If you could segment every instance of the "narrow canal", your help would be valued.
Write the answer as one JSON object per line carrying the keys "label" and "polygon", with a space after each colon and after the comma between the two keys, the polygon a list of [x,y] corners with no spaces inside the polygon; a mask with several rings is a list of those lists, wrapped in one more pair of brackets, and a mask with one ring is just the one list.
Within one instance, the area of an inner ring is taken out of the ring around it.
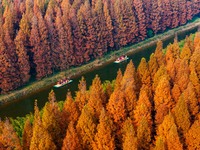
{"label": "narrow canal", "polygon": [[[39,108],[41,109],[45,104],[48,100],[48,93],[53,89],[56,95],[57,101],[65,100],[66,94],[68,90],[69,89],[72,93],[74,95],[78,88],[78,83],[82,76],[84,76],[86,80],[87,86],[91,85],[92,81],[97,73],[101,79],[102,83],[106,80],[112,80],[116,78],[116,74],[119,68],[123,71],[124,71],[127,64],[130,60],[131,59],[136,67],[137,67],[142,57],[144,57],[148,60],[149,60],[150,54],[154,52],[157,45],[153,45],[138,52],[128,57],[131,58],[127,61],[119,64],[112,63],[97,69],[90,72],[88,72],[78,77],[73,79],[73,82],[67,85],[57,89],[53,88],[54,87],[47,88],[40,92],[28,97],[21,99],[18,100],[14,102],[1,107],[0,110],[0,116],[1,118],[8,117],[12,117],[14,118],[18,116],[22,117],[31,112],[33,112],[34,108],[34,102],[37,98]],[[179,41],[183,39],[188,35],[197,31],[197,29],[193,29],[184,33],[178,34],[178,39]],[[162,42],[165,48],[168,44],[173,42],[174,38],[174,37],[170,38]]]}

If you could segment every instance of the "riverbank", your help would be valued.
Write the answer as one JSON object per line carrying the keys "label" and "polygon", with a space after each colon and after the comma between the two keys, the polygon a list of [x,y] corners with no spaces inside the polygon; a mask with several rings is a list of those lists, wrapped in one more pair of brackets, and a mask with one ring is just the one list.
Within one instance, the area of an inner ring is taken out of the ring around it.
{"label": "riverbank", "polygon": [[166,32],[145,40],[137,44],[135,44],[131,46],[123,48],[117,51],[113,51],[102,58],[98,59],[79,67],[71,68],[70,69],[51,76],[51,77],[44,78],[43,80],[37,81],[33,83],[29,84],[21,89],[14,91],[9,94],[0,96],[0,105],[6,104],[14,101],[18,99],[24,98],[42,90],[48,87],[52,87],[56,82],[66,76],[67,76],[73,79],[74,78],[78,76],[80,76],[84,73],[106,65],[113,62],[115,59],[121,55],[131,55],[146,48],[156,44],[158,40],[166,40],[172,37],[176,34],[178,35],[185,32],[190,31],[199,27],[200,27],[200,19],[198,18],[193,22],[175,29],[172,29]]}

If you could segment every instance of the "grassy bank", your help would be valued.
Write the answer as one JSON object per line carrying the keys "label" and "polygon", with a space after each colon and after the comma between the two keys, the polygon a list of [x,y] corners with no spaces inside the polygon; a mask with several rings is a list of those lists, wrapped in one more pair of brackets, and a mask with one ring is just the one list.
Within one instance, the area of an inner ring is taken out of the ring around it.
{"label": "grassy bank", "polygon": [[0,97],[0,105],[15,101],[15,100],[23,98],[27,96],[29,96],[38,92],[44,89],[53,85],[59,80],[66,76],[68,76],[72,78],[74,78],[81,75],[86,72],[93,70],[99,67],[101,67],[112,62],[118,57],[123,54],[130,55],[137,52],[156,44],[159,39],[162,40],[166,40],[170,38],[174,37],[175,34],[179,35],[180,34],[191,30],[200,27],[200,18],[199,18],[195,20],[195,21],[184,26],[179,27],[175,29],[172,29],[166,32],[145,40],[137,44],[132,45],[121,49],[116,51],[113,51],[108,54],[107,54],[102,58],[97,59],[92,61],[91,62],[79,67],[70,68],[70,69],[53,75],[50,77],[48,77],[36,82],[30,83],[26,86],[18,90],[14,91],[13,90],[10,94],[2,95]]}

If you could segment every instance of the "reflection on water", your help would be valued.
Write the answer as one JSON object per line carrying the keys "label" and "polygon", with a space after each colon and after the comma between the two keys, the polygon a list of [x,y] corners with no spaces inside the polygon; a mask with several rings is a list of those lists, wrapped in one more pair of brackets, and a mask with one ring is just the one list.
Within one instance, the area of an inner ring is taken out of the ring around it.
{"label": "reflection on water", "polygon": [[[81,75],[80,77],[74,78],[72,83],[69,84],[60,88],[56,89],[52,87],[46,89],[26,98],[17,101],[13,103],[7,105],[0,108],[0,117],[4,118],[5,116],[14,118],[18,116],[24,116],[29,113],[33,112],[35,99],[37,99],[38,105],[40,109],[44,106],[45,103],[48,99],[48,93],[52,90],[54,90],[56,97],[58,101],[65,100],[68,89],[72,92],[73,95],[75,95],[75,91],[77,91],[78,87],[79,80],[81,79]],[[127,64],[130,60],[132,60],[135,66],[136,67],[137,67],[142,57],[144,57],[148,60],[149,60],[150,54],[154,52],[156,45],[153,45],[153,46],[146,48],[139,52],[128,57],[130,58],[130,59],[126,61],[119,64],[112,63],[110,64],[92,71],[84,74],[83,76],[85,77],[87,85],[91,85],[92,81],[97,73],[101,79],[102,82],[106,80],[112,80],[116,78],[116,74],[119,68],[123,71],[124,71]],[[190,34],[196,32],[196,29],[191,30],[193,31],[188,31],[184,33],[178,35],[178,39],[180,40],[185,38],[185,36]],[[167,40],[163,42],[165,48],[168,44],[173,42],[173,38]]]}

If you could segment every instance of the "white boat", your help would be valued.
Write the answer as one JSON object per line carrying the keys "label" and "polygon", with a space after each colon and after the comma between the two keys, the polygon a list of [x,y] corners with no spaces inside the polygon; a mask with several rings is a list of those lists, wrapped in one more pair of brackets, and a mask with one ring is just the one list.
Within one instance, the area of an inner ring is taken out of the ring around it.
{"label": "white boat", "polygon": [[126,56],[121,56],[115,60],[114,63],[120,63],[124,61],[130,59]]}
{"label": "white boat", "polygon": [[60,84],[59,82],[53,86],[56,88],[58,88],[63,86],[72,82],[74,80],[69,79],[71,80],[61,81],[63,82],[59,81],[61,82]]}

